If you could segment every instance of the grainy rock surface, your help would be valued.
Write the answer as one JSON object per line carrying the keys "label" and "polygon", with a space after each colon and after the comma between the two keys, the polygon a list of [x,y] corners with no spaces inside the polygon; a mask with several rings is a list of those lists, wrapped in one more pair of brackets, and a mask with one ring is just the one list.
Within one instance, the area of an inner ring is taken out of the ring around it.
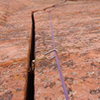
{"label": "grainy rock surface", "polygon": [[[24,100],[25,85],[27,64],[27,56],[29,44],[29,40],[31,32],[31,11],[35,11],[36,39],[36,59],[35,82],[35,100],[65,100],[65,98],[59,77],[59,75],[56,64],[55,60],[50,58],[54,55],[53,54],[45,55],[45,53],[52,49],[52,45],[51,34],[50,26],[49,15],[47,11],[50,11],[50,15],[52,16],[52,21],[54,26],[56,47],[58,52],[59,57],[61,61],[61,66],[62,70],[65,80],[66,85],[68,89],[70,100],[100,100],[100,1],[98,0],[40,0],[0,0],[0,100]],[[46,11],[43,11],[44,8],[46,8]]]}

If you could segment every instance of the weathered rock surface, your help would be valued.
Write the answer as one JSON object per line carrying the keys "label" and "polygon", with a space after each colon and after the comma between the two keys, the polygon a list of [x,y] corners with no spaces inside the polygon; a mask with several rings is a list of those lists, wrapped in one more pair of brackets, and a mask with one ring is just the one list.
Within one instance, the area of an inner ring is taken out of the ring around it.
{"label": "weathered rock surface", "polygon": [[[65,99],[62,88],[60,79],[55,60],[54,59],[50,60],[53,55],[53,53],[49,55],[43,55],[47,52],[52,49],[52,45],[50,25],[47,11],[49,11],[52,17],[52,21],[54,26],[55,32],[55,39],[57,46],[58,53],[61,63],[63,73],[67,87],[68,87],[70,100],[99,100],[100,98],[100,59],[100,0],[81,0],[83,1],[77,0],[38,0],[0,0],[0,100],[23,100],[24,98],[26,74],[27,62],[27,57],[29,41],[30,36],[31,32],[31,11],[35,11],[36,34],[36,55],[35,88],[35,96],[36,100],[63,100]],[[46,11],[42,11],[45,7]]]}

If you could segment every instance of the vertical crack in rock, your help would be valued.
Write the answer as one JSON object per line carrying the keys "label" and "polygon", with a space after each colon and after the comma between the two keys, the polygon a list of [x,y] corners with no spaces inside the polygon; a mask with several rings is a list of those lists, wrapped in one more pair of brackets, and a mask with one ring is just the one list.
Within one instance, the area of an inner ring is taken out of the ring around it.
{"label": "vertical crack in rock", "polygon": [[26,92],[25,96],[25,100],[34,100],[34,74],[35,62],[32,61],[35,61],[35,26],[34,15],[33,14],[35,13],[32,13],[32,17],[31,15],[32,21],[32,29],[31,38],[29,50],[28,62],[28,66],[27,79]]}

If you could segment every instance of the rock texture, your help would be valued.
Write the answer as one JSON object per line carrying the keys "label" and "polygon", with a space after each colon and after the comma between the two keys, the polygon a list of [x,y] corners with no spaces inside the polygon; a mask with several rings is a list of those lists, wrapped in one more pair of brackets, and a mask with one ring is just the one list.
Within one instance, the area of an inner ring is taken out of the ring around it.
{"label": "rock texture", "polygon": [[[50,25],[48,10],[50,12],[55,31],[55,39],[57,46],[58,54],[61,61],[61,65],[67,88],[68,88],[70,100],[100,100],[100,33],[100,1],[98,0],[40,0],[0,0],[0,100],[24,100],[25,84],[26,80],[27,58],[28,49],[30,36],[31,32],[31,11],[35,11],[36,35],[36,60],[35,83],[35,100],[65,100],[61,83],[55,60],[56,59],[51,59],[54,53],[48,54],[50,55],[45,55],[45,53],[52,49],[52,45]],[[47,11],[43,11],[44,8]]]}

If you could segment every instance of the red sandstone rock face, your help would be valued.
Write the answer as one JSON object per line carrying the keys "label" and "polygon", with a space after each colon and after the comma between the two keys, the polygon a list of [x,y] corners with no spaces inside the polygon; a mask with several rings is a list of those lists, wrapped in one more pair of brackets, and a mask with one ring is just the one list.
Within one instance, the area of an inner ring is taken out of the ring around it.
{"label": "red sandstone rock face", "polygon": [[35,83],[35,100],[65,100],[61,83],[55,60],[54,59],[50,60],[53,55],[53,52],[49,55],[43,55],[51,49],[52,49],[51,32],[49,22],[48,13],[43,11],[38,11],[47,8],[47,11],[51,10],[52,19],[55,31],[55,39],[57,46],[58,53],[61,63],[63,74],[65,78],[65,82],[68,88],[70,100],[100,100],[100,83],[99,79],[100,69],[100,34],[99,36],[100,30],[100,0],[90,0],[86,1],[86,0],[82,1],[78,0],[45,0],[47,1],[41,0],[20,0],[22,1],[16,0],[1,0],[0,3],[0,100],[23,100],[24,98],[26,74],[27,62],[27,57],[29,41],[30,36],[31,32],[31,11],[39,10],[35,13],[36,33],[36,60]]}

